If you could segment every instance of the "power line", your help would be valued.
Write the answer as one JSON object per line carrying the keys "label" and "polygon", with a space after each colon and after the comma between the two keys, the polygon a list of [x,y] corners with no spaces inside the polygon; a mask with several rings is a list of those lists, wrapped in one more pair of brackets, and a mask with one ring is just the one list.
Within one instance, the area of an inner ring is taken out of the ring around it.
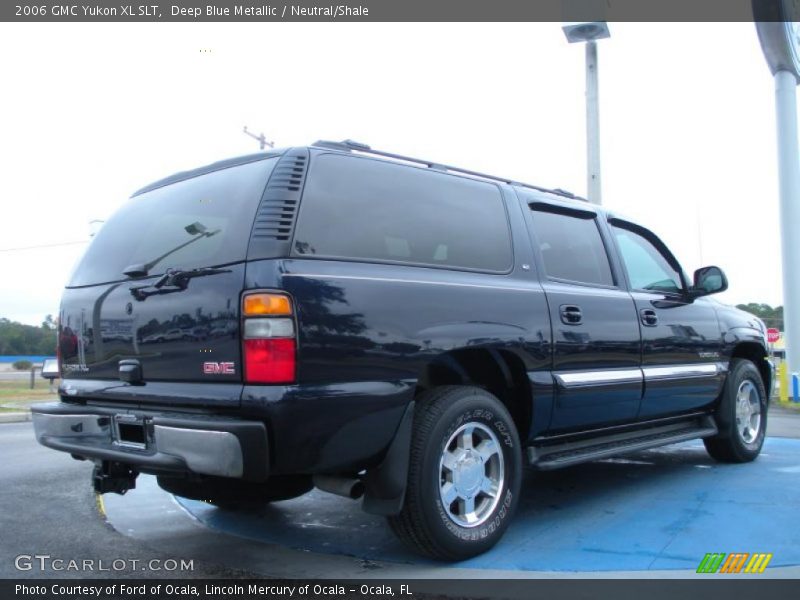
{"label": "power line", "polygon": [[0,252],[5,252],[20,251],[38,249],[43,248],[47,248],[58,247],[88,243],[89,240],[83,240],[81,241],[77,241],[48,244],[38,245],[32,246],[0,249]]}

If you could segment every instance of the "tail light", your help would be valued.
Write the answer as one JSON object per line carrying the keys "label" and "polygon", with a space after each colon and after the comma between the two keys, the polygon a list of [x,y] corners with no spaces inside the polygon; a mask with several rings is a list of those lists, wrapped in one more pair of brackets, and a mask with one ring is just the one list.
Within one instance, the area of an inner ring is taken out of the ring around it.
{"label": "tail light", "polygon": [[296,336],[291,299],[283,294],[258,292],[244,295],[242,304],[243,326],[242,331],[243,337],[244,377],[246,383],[265,384],[282,384],[294,382],[296,377]]}

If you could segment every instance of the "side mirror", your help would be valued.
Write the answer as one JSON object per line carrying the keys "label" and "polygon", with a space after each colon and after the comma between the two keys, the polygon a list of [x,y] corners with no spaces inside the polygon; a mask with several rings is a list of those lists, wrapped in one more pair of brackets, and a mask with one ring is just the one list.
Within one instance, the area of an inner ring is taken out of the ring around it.
{"label": "side mirror", "polygon": [[59,370],[58,363],[57,359],[44,359],[43,366],[41,372],[41,377],[52,381],[60,376]]}
{"label": "side mirror", "polygon": [[728,282],[724,273],[719,267],[713,266],[708,266],[696,270],[694,274],[694,284],[690,291],[690,297],[695,298],[700,297],[725,291],[728,287]]}

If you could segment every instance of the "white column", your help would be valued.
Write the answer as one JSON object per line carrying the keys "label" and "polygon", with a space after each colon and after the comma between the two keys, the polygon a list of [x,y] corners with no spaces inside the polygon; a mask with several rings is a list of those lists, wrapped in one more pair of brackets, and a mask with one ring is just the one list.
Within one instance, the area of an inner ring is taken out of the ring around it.
{"label": "white column", "polygon": [[798,131],[796,93],[797,81],[792,73],[785,71],[778,71],[775,75],[780,206],[783,273],[784,330],[786,338],[786,357],[789,374],[800,373],[800,153],[798,149]]}
{"label": "white column", "polygon": [[596,42],[590,40],[585,43],[586,59],[586,113],[587,135],[587,196],[590,203],[601,205],[600,145],[599,132],[598,74],[597,46]]}

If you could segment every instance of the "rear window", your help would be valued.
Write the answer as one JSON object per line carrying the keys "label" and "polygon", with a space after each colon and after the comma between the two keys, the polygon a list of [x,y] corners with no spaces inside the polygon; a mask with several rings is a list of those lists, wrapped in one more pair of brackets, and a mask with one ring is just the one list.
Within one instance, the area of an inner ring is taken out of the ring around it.
{"label": "rear window", "polygon": [[245,260],[253,220],[268,178],[278,159],[276,157],[216,171],[158,188],[130,199],[103,225],[78,264],[69,284],[70,287],[96,284],[124,279],[123,270],[135,264],[145,265],[150,275],[157,275],[172,267],[187,269],[219,265]]}
{"label": "rear window", "polygon": [[512,257],[508,220],[499,188],[489,183],[376,160],[326,154],[313,161],[303,196],[293,248],[293,255],[451,267],[504,273],[511,267]]}

